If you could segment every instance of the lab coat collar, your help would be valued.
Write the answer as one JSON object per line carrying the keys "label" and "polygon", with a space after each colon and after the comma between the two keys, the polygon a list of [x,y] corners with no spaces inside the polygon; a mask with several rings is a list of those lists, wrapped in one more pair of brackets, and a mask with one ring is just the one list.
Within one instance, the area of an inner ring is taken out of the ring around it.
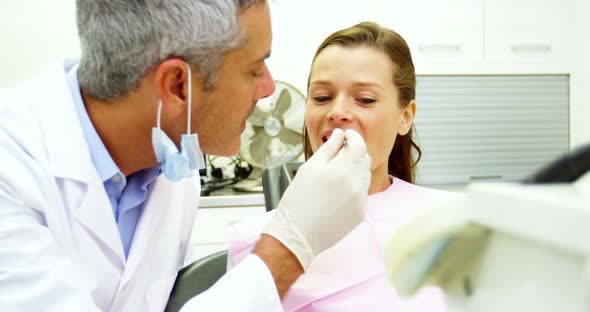
{"label": "lab coat collar", "polygon": [[38,103],[41,115],[41,125],[44,131],[47,150],[47,154],[51,172],[54,176],[89,183],[100,181],[91,160],[88,145],[83,134],[81,124],[76,111],[74,101],[66,77],[66,72],[76,64],[76,60],[65,60],[60,64],[52,65],[42,73],[35,84],[36,90],[30,90]]}
{"label": "lab coat collar", "polygon": [[31,93],[34,101],[39,104],[40,122],[44,134],[49,170],[56,179],[63,179],[62,183],[72,189],[78,189],[81,193],[81,203],[75,214],[76,219],[98,239],[104,242],[116,256],[116,260],[123,268],[125,261],[124,252],[113,213],[100,178],[92,162],[88,146],[83,133],[66,77],[66,72],[76,64],[77,60],[65,60],[60,63],[50,66],[33,82]]}

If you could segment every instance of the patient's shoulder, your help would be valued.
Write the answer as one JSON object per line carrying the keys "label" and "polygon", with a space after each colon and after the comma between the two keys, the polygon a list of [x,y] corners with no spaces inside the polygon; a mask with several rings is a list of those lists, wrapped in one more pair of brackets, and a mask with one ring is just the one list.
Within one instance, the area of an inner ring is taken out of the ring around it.
{"label": "patient's shoulder", "polygon": [[394,177],[393,182],[387,189],[381,192],[370,195],[369,200],[376,203],[395,201],[393,202],[402,202],[406,204],[412,204],[428,203],[442,199],[456,196],[456,193],[417,185],[416,185]]}
{"label": "patient's shoulder", "polygon": [[422,186],[410,183],[397,178],[393,178],[393,182],[389,188],[381,192],[370,195],[368,201],[368,219],[377,220],[381,223],[393,223],[397,224],[401,221],[410,218],[417,213],[432,206],[438,202],[452,198],[459,195],[456,193]]}

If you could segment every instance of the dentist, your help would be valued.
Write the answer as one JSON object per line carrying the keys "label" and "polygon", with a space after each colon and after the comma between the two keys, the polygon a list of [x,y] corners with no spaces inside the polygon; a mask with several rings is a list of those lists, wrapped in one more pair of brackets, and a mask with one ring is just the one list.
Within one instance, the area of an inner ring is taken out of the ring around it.
{"label": "dentist", "polygon": [[[177,272],[183,266],[199,199],[200,188],[197,170],[201,165],[202,153],[231,156],[240,150],[240,135],[257,100],[273,93],[274,83],[265,63],[270,54],[271,26],[268,4],[263,0],[77,0],[77,20],[82,52],[81,60],[66,60],[49,68],[34,79],[0,93],[0,286],[0,311],[163,311]],[[299,171],[253,252],[209,290],[189,301],[182,311],[281,311],[280,299],[317,254],[330,247],[360,223],[365,214],[370,162],[364,142],[358,133],[335,131],[332,136]]]}

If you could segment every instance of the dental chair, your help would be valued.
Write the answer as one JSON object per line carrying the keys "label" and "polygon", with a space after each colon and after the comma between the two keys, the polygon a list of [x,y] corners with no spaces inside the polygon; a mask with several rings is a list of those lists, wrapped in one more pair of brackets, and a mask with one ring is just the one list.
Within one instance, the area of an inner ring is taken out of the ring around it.
{"label": "dental chair", "polygon": [[265,200],[265,206],[267,212],[275,209],[287,187],[294,177],[298,169],[304,162],[289,162],[284,164],[265,169],[262,176],[263,189]]}
{"label": "dental chair", "polygon": [[164,312],[175,312],[179,311],[185,303],[195,296],[207,290],[226,273],[228,250],[223,250],[209,255],[194,262],[179,271]]}
{"label": "dental chair", "polygon": [[463,197],[440,203],[398,229],[386,245],[386,260],[389,279],[400,294],[408,298],[426,286],[440,287],[445,293],[449,312],[462,311],[564,311],[573,312],[590,311],[590,144],[577,150],[552,163],[525,180],[525,184],[476,184],[469,186]]}

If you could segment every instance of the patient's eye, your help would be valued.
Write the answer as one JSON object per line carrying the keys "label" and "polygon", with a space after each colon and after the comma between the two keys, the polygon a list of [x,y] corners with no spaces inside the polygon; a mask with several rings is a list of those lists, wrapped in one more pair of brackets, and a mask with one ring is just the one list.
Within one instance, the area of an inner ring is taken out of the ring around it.
{"label": "patient's eye", "polygon": [[371,104],[376,102],[376,100],[371,98],[357,98],[357,101],[363,104]]}
{"label": "patient's eye", "polygon": [[327,96],[317,96],[313,97],[313,100],[317,102],[323,103],[324,102],[330,101],[331,99],[331,97]]}

